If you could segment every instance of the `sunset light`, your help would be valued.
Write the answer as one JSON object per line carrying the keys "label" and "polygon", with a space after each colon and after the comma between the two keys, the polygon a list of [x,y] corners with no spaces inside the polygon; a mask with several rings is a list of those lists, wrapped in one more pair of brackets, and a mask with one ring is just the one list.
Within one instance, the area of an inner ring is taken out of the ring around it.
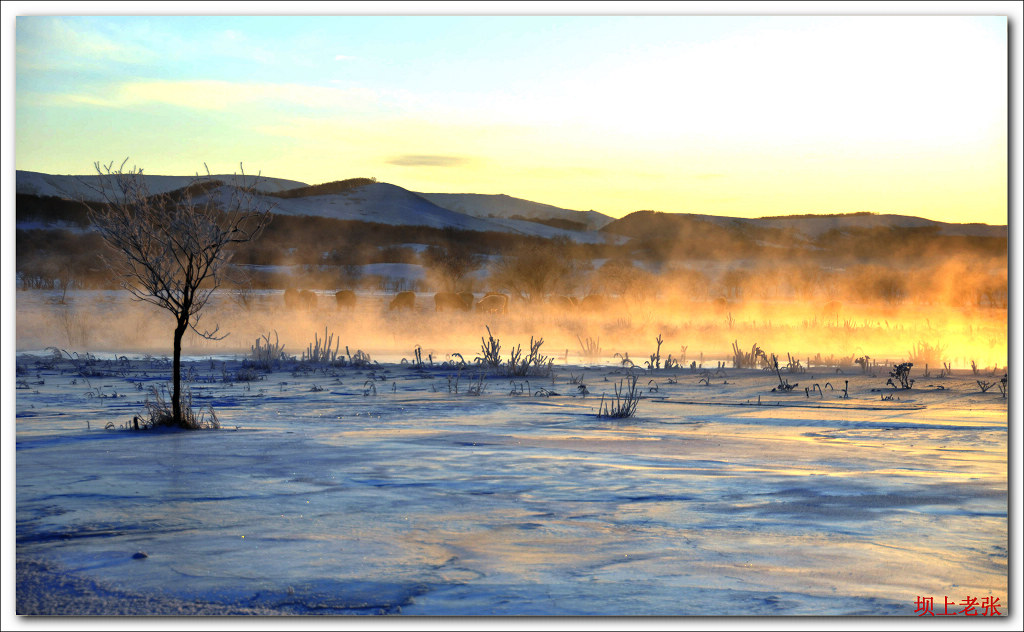
{"label": "sunset light", "polygon": [[998,617],[984,628],[1021,629],[1021,486],[1009,475],[1020,452],[1021,350],[1021,2],[262,2],[247,3],[4,3],[5,93],[3,336],[4,517],[4,631],[43,617],[305,617],[386,617],[400,628],[425,617],[470,618],[483,628],[519,617],[584,631],[641,617],[733,618],[741,628],[774,629],[806,616],[818,627],[856,617],[925,617],[923,630],[957,617]]}
{"label": "sunset light", "polygon": [[40,15],[17,18],[17,169],[64,174],[90,173],[94,160],[130,158],[154,174],[187,175],[204,162],[215,172],[230,171],[240,162],[267,175],[315,183],[368,175],[415,191],[501,193],[576,210],[595,210],[616,217],[641,209],[751,217],[786,214],[870,212],[897,213],[941,220],[1007,223],[1007,24],[1005,16],[402,16],[133,17]]}

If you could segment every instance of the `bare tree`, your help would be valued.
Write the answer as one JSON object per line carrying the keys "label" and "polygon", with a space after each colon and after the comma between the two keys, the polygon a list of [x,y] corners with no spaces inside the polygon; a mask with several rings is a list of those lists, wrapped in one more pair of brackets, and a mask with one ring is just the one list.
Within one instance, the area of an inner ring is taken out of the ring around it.
{"label": "bare tree", "polygon": [[455,292],[462,288],[464,278],[480,265],[482,257],[450,244],[429,246],[422,254],[422,260],[436,278],[442,290],[449,292]]}
{"label": "bare tree", "polygon": [[141,169],[124,170],[126,159],[118,169],[95,162],[98,178],[95,190],[101,194],[105,204],[88,204],[91,222],[116,254],[107,264],[122,278],[122,286],[137,299],[170,311],[175,320],[173,339],[173,383],[170,424],[188,427],[191,411],[183,415],[181,397],[181,348],[183,335],[189,328],[205,339],[223,339],[217,326],[211,331],[198,329],[200,313],[222,280],[230,254],[229,245],[253,240],[263,229],[270,217],[270,208],[259,209],[256,191],[259,176],[247,178],[243,172],[230,183],[224,183],[197,176],[188,187],[169,193],[150,194]]}
{"label": "bare tree", "polygon": [[542,301],[548,294],[555,292],[570,292],[578,282],[580,274],[580,266],[571,254],[567,240],[552,239],[548,242],[519,245],[514,247],[497,261],[491,272],[490,281],[493,287],[506,289],[525,301],[532,302]]}

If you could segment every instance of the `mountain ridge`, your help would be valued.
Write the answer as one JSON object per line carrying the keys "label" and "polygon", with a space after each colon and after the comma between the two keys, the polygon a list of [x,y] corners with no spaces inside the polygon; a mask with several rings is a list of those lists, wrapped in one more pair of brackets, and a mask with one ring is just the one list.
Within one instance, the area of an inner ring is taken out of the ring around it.
{"label": "mountain ridge", "polygon": [[[81,175],[61,175],[21,170],[16,170],[16,193],[46,197],[56,197],[74,200],[85,199],[91,201],[103,201],[91,186],[95,186],[99,178],[98,174]],[[236,181],[242,174],[215,174],[207,176],[174,176],[143,174],[152,194],[165,193],[186,187],[197,180],[231,182]],[[244,176],[247,180],[258,178],[258,190],[262,192],[276,192],[307,185],[297,181],[248,174]]]}
{"label": "mountain ridge", "polygon": [[643,237],[663,237],[680,231],[701,232],[702,228],[730,229],[741,232],[800,235],[806,238],[817,238],[832,231],[846,232],[890,228],[918,229],[927,228],[935,229],[941,234],[951,234],[980,237],[1007,237],[1008,226],[977,223],[950,223],[913,216],[890,213],[871,213],[805,214],[756,218],[746,218],[693,213],[674,213],[644,210],[628,214],[603,227],[601,231],[632,238]]}
{"label": "mountain ridge", "polygon": [[[660,237],[712,226],[744,233],[799,237],[813,239],[831,231],[854,231],[882,228],[936,228],[940,233],[988,237],[1006,237],[1008,226],[973,223],[951,223],[892,213],[801,214],[755,218],[644,210],[632,212],[618,219],[593,211],[578,211],[500,194],[446,193],[423,193],[368,178],[355,178],[314,185],[292,180],[260,176],[258,190],[272,200],[275,214],[306,215],[349,220],[483,231],[496,231],[550,238],[561,237],[592,243],[614,236],[619,238]],[[98,176],[57,175],[17,170],[17,194],[70,199],[96,199],[96,194],[87,184]],[[195,180],[195,176],[166,176],[145,174],[152,192],[161,193],[184,187]],[[200,178],[230,183],[237,175],[213,175]],[[586,230],[574,230],[560,226],[578,225]]]}
{"label": "mountain ridge", "polygon": [[592,210],[588,211],[572,210],[501,194],[449,193],[420,193],[418,194],[436,204],[454,211],[481,217],[503,217],[511,219],[518,215],[528,219],[555,219],[569,221],[585,225],[589,230],[597,230],[614,221],[614,218]]}

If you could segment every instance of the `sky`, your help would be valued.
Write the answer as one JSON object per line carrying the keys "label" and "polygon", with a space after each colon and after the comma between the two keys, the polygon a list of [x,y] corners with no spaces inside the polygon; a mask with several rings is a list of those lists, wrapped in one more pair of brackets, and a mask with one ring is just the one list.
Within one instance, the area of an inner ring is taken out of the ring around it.
{"label": "sky", "polygon": [[[825,15],[830,3],[808,3],[819,15],[681,15],[677,4],[630,3],[636,14],[580,15],[589,3],[577,3],[552,16],[550,6],[510,3],[516,11],[478,15],[395,15],[388,3],[315,5],[307,13],[344,7],[371,15],[168,15],[209,3],[143,3],[144,16],[64,15],[82,8],[58,3],[12,3],[25,6],[15,17],[14,159],[17,169],[60,174],[91,174],[95,163],[127,163],[155,175],[246,172],[316,184],[355,177],[373,177],[414,191],[503,194],[576,210],[595,210],[618,218],[638,209],[751,217],[810,213],[891,212],[953,222],[1007,223],[1008,81],[1007,10],[978,15]],[[462,12],[480,3],[447,3]]]}

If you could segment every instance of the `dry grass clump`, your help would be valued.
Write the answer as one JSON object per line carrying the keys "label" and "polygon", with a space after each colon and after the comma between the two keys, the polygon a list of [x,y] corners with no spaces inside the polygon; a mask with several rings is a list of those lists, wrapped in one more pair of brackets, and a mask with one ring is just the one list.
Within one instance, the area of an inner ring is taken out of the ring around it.
{"label": "dry grass clump", "polygon": [[241,382],[253,382],[263,380],[265,376],[261,370],[261,368],[245,362],[242,366],[232,373],[226,370],[222,371],[224,383]]}
{"label": "dry grass clump", "polygon": [[577,339],[580,345],[582,351],[582,355],[589,361],[592,361],[601,356],[600,338],[594,339],[588,336],[584,342],[578,334]]}
{"label": "dry grass clump", "polygon": [[347,367],[347,366],[364,368],[379,365],[371,359],[370,355],[358,349],[354,355],[346,344],[344,355],[340,351],[340,337],[336,340],[334,336],[325,326],[324,338],[320,338],[318,334],[314,333],[314,341],[309,344],[301,357],[301,365],[327,365],[337,367]]}
{"label": "dry grass clump", "polygon": [[354,355],[350,351],[348,346],[346,346],[346,352],[347,360],[344,358],[340,358],[339,363],[342,366],[349,366],[363,368],[374,366],[380,366],[377,362],[372,360],[369,354],[358,348]]}
{"label": "dry grass clump", "polygon": [[333,364],[337,361],[340,348],[340,337],[336,342],[333,335],[325,326],[325,335],[323,341],[315,332],[314,337],[314,342],[310,343],[302,355],[302,362]]}
{"label": "dry grass clump", "polygon": [[279,344],[279,338],[276,331],[274,331],[275,339],[273,343],[270,343],[269,334],[263,335],[255,341],[255,345],[251,347],[250,355],[248,359],[255,368],[267,371],[272,370],[276,364],[286,359],[284,353],[284,345]]}
{"label": "dry grass clump", "polygon": [[493,337],[488,325],[487,329],[488,335],[487,339],[481,338],[481,355],[474,359],[478,364],[504,376],[524,377],[531,376],[550,376],[553,370],[554,359],[540,354],[540,348],[544,342],[542,338],[536,340],[531,336],[529,352],[524,355],[521,345],[517,345],[511,352],[507,361],[502,360],[500,351],[501,347],[500,340]]}
{"label": "dry grass clump", "polygon": [[779,380],[779,386],[772,389],[773,392],[778,391],[786,392],[791,391],[797,387],[798,383],[790,384],[787,380],[782,377],[777,357],[773,353],[769,362],[769,367],[774,370]]}
{"label": "dry grass clump", "polygon": [[1008,374],[1005,375],[998,381],[989,382],[981,380],[976,380],[979,387],[982,393],[987,393],[992,386],[998,386],[1001,394],[1003,398],[1006,398],[1008,378]]}
{"label": "dry grass clump", "polygon": [[[470,379],[469,384],[463,392],[464,394],[474,396],[481,396],[486,389],[485,374],[482,372],[477,374],[475,378]],[[448,392],[452,394],[460,394],[459,386],[462,376],[461,367],[456,375],[448,375],[447,380]]]}
{"label": "dry grass clump", "polygon": [[634,416],[639,402],[642,398],[642,389],[637,389],[637,375],[632,375],[621,380],[614,388],[614,400],[609,399],[606,403],[604,393],[599,405],[597,416],[605,418],[628,418]]}
{"label": "dry grass clump", "polygon": [[197,411],[193,406],[191,391],[186,391],[181,404],[182,412],[182,419],[180,423],[175,422],[171,406],[155,387],[151,387],[144,404],[146,411],[145,417],[136,416],[133,420],[133,428],[137,430],[161,428],[181,428],[190,430],[213,429],[220,429],[220,423],[212,407],[201,408]]}
{"label": "dry grass clump", "polygon": [[943,345],[939,344],[932,345],[924,341],[920,341],[913,346],[909,353],[908,361],[914,364],[938,366],[943,364],[945,348]]}
{"label": "dry grass clump", "polygon": [[524,357],[519,344],[511,352],[505,368],[505,374],[509,376],[523,377],[528,376],[548,376],[552,373],[554,359],[540,354],[540,348],[544,342],[542,338],[535,341],[531,336],[529,353]]}
{"label": "dry grass clump", "polygon": [[733,360],[734,368],[756,368],[758,363],[761,362],[763,366],[770,366],[770,362],[764,351],[755,343],[752,347],[750,352],[746,353],[740,350],[737,340],[733,342]]}
{"label": "dry grass clump", "polygon": [[862,372],[865,375],[869,373],[869,369],[871,361],[870,356],[864,355],[865,356],[858,357],[855,361],[855,363],[861,366]]}
{"label": "dry grass clump", "polygon": [[660,333],[656,339],[657,347],[656,351],[650,355],[650,359],[648,363],[648,369],[653,370],[660,369],[661,363],[660,349],[663,343],[663,339]]}
{"label": "dry grass clump", "polygon": [[500,367],[502,362],[500,354],[500,340],[493,337],[488,325],[487,327],[488,337],[486,341],[481,336],[481,355],[474,359],[476,362],[493,369]]}
{"label": "dry grass clump", "polygon": [[[653,371],[662,369],[662,361],[660,351],[662,345],[664,341],[660,333],[655,340],[657,346],[656,351],[649,356],[649,361],[645,362],[647,369]],[[669,354],[664,363],[664,369],[680,369],[680,361]],[[683,355],[683,361],[685,364],[685,351],[687,347],[681,347]]]}

